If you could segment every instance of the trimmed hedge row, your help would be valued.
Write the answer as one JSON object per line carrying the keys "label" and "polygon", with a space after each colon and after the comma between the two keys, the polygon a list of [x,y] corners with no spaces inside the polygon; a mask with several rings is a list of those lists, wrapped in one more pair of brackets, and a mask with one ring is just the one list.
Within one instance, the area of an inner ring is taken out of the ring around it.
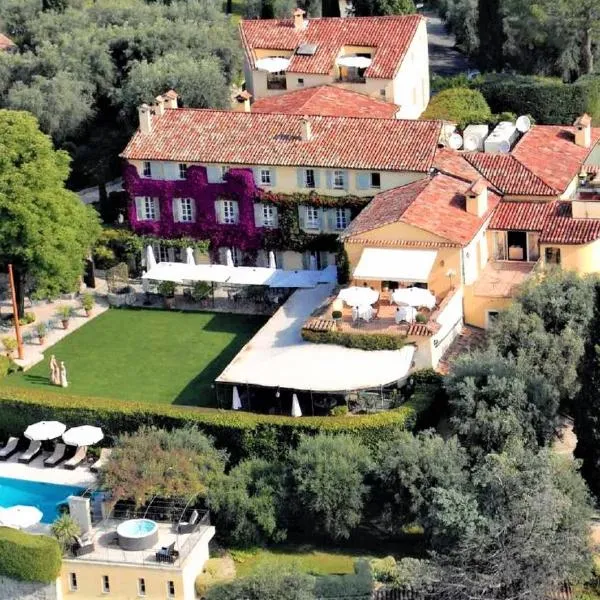
{"label": "trimmed hedge row", "polygon": [[407,343],[405,337],[396,336],[388,334],[363,334],[334,331],[319,332],[303,329],[302,332],[302,338],[306,341],[319,344],[333,344],[351,348],[370,351],[387,350],[398,350],[404,347]]}
{"label": "trimmed hedge row", "polygon": [[5,438],[25,430],[28,425],[39,420],[57,419],[71,426],[87,423],[101,426],[109,440],[124,432],[133,432],[143,425],[172,429],[194,424],[214,438],[218,447],[226,448],[234,461],[251,456],[271,458],[284,454],[289,447],[296,445],[301,434],[315,434],[319,432],[348,433],[358,435],[366,445],[374,447],[381,438],[393,430],[414,428],[434,405],[437,387],[425,385],[417,389],[410,400],[397,409],[370,415],[346,416],[305,417],[301,419],[245,412],[144,403],[125,402],[112,399],[70,396],[65,394],[4,386],[0,389],[0,434]]}
{"label": "trimmed hedge row", "polygon": [[51,537],[43,535],[31,535],[15,529],[0,526],[0,575],[19,580],[50,583],[56,579],[60,572],[62,560],[62,554],[57,540]]}

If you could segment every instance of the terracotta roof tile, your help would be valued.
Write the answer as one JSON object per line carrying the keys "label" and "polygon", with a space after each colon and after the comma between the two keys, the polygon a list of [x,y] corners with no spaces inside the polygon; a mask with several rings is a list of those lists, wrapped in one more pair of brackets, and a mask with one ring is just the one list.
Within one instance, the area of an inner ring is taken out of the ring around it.
{"label": "terracotta roof tile", "polygon": [[1,33],[0,34],[0,50],[7,50],[7,49],[15,47],[16,45],[10,38],[5,35]]}
{"label": "terracotta roof tile", "polygon": [[344,116],[349,117],[384,118],[395,118],[396,113],[400,108],[396,105],[360,93],[329,85],[323,85],[289,92],[257,100],[252,106],[251,111],[257,113],[280,113],[302,115]]}
{"label": "terracotta roof tile", "polygon": [[475,181],[481,177],[480,172],[466,160],[464,154],[458,152],[447,148],[439,148],[436,153],[433,164],[434,168],[441,172],[470,182]]}
{"label": "terracotta roof tile", "polygon": [[293,20],[243,20],[240,25],[241,37],[245,52],[251,66],[254,67],[254,49],[266,49],[295,51],[300,44],[317,44],[315,55],[307,56],[294,55],[288,68],[287,72],[329,74],[335,65],[335,60],[344,46],[363,46],[376,48],[372,63],[364,73],[367,78],[391,79],[398,69],[423,18],[419,15],[347,18],[323,18],[309,19],[305,29],[295,30]]}
{"label": "terracotta roof tile", "polygon": [[302,142],[300,118],[293,115],[252,113],[179,108],[166,110],[162,116],[152,116],[152,133],[144,134],[137,130],[121,156],[131,160],[156,160],[243,165],[310,166],[318,167],[427,172],[432,163],[439,136],[440,123],[435,121],[310,116],[312,139]]}
{"label": "terracotta roof tile", "polygon": [[515,230],[540,231],[540,242],[544,243],[567,244],[586,244],[600,238],[600,219],[585,219],[573,218],[571,210],[572,206],[570,202],[562,201],[540,202],[510,201],[503,201],[497,208],[491,220],[489,228],[499,230]]}
{"label": "terracotta roof tile", "polygon": [[405,223],[429,232],[442,238],[458,244],[465,245],[471,241],[500,201],[499,196],[490,190],[488,194],[488,211],[481,218],[466,211],[465,193],[470,187],[469,183],[443,174],[439,174],[378,194],[351,224],[347,232],[347,236],[355,235],[378,228],[390,223],[399,222]]}

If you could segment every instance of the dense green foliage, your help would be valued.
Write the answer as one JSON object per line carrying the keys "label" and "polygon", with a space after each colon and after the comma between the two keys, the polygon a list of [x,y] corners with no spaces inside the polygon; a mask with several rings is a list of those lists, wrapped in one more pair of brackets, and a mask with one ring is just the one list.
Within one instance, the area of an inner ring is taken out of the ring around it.
{"label": "dense green foliage", "polygon": [[472,123],[484,123],[490,121],[492,117],[490,108],[482,94],[478,91],[473,89],[456,87],[445,90],[434,96],[422,116],[425,119],[440,119],[450,121],[455,123],[461,128]]}
{"label": "dense green foliage", "polygon": [[64,151],[54,151],[51,140],[39,130],[36,119],[26,112],[0,110],[0,231],[0,272],[6,272],[9,263],[13,264],[20,318],[24,315],[24,302],[26,278],[38,297],[55,297],[59,294],[77,290],[83,270],[84,261],[100,230],[95,213],[83,204],[77,196],[64,188],[69,172],[69,157]]}
{"label": "dense green foliage", "polygon": [[381,16],[388,15],[411,14],[416,12],[414,0],[353,0],[354,16]]}
{"label": "dense green foliage", "polygon": [[369,563],[365,560],[358,560],[355,564],[355,572],[350,574],[322,576],[316,578],[314,592],[315,598],[328,598],[332,599],[339,598],[370,598],[373,587],[373,580]]}
{"label": "dense green foliage", "polygon": [[306,341],[319,344],[333,344],[351,348],[369,351],[388,350],[398,350],[402,348],[406,345],[406,338],[402,336],[386,334],[369,334],[351,333],[334,330],[323,332],[319,332],[303,329],[302,332],[302,338]]}
{"label": "dense green foliage", "polygon": [[61,563],[61,549],[56,539],[43,535],[32,535],[19,530],[0,526],[0,575],[20,580],[37,582],[50,583],[54,581],[60,573]]}

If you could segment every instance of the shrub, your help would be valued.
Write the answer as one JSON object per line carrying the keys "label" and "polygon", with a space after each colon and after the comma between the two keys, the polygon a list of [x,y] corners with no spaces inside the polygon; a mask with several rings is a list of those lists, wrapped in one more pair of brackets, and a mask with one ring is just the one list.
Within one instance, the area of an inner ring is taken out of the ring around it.
{"label": "shrub", "polygon": [[421,117],[424,119],[440,119],[454,122],[461,128],[472,123],[485,123],[491,120],[492,114],[489,106],[484,97],[479,91],[466,88],[453,88],[442,91],[432,98],[427,108]]}
{"label": "shrub", "polygon": [[199,281],[194,284],[191,295],[194,301],[198,302],[202,300],[208,296],[211,291],[211,285],[207,282]]}
{"label": "shrub", "polygon": [[60,573],[61,563],[61,551],[58,542],[53,538],[43,535],[31,535],[15,529],[0,527],[0,575],[25,581],[50,582],[54,581]]}
{"label": "shrub", "polygon": [[302,338],[306,341],[319,344],[333,344],[341,346],[369,351],[384,350],[398,350],[402,348],[406,345],[406,337],[387,334],[370,334],[350,333],[338,331],[315,332],[307,329],[302,329]]}
{"label": "shrub", "polygon": [[17,370],[15,363],[8,357],[0,354],[0,379],[13,372]]}
{"label": "shrub", "polygon": [[95,299],[93,295],[90,293],[85,293],[82,297],[81,302],[83,309],[87,312],[91,311],[95,303]]}
{"label": "shrub", "polygon": [[428,319],[427,315],[421,313],[417,313],[415,319],[416,322],[422,324],[423,324],[427,323],[429,319]]}
{"label": "shrub", "polygon": [[336,406],[331,409],[329,414],[332,416],[344,416],[348,414],[349,410],[347,405],[339,405],[337,406]]}
{"label": "shrub", "polygon": [[166,298],[170,298],[174,297],[175,293],[175,289],[176,287],[174,282],[168,281],[163,281],[158,284],[157,290],[159,294]]}
{"label": "shrub", "polygon": [[342,311],[336,310],[332,312],[332,318],[335,319],[341,319],[342,317]]}
{"label": "shrub", "polygon": [[390,583],[394,581],[397,569],[397,564],[395,558],[392,556],[388,556],[380,559],[373,559],[369,562],[374,580],[381,583]]}
{"label": "shrub", "polygon": [[39,322],[36,326],[36,332],[38,336],[38,337],[42,338],[46,336],[48,331],[48,327],[46,323],[44,322]]}
{"label": "shrub", "polygon": [[72,306],[68,305],[63,305],[57,308],[57,314],[61,320],[69,320],[74,314],[74,310]]}
{"label": "shrub", "polygon": [[228,573],[224,566],[222,558],[210,558],[205,564],[202,572],[196,579],[195,586],[196,594],[200,599],[206,596],[210,587],[216,583],[225,581],[232,578]]}
{"label": "shrub", "polygon": [[72,544],[76,536],[80,535],[81,531],[80,526],[70,514],[66,513],[59,517],[52,523],[51,528],[52,535],[56,538],[63,552],[67,552]]}
{"label": "shrub", "polygon": [[18,345],[17,340],[14,338],[6,336],[8,337],[2,337],[2,343],[7,354],[7,355],[11,355],[16,349]]}
{"label": "shrub", "polygon": [[373,587],[373,580],[369,563],[365,560],[360,559],[355,562],[355,574],[321,576],[316,578],[315,585],[315,596],[318,598],[370,598]]}
{"label": "shrub", "polygon": [[30,311],[28,311],[24,313],[24,317],[19,320],[20,325],[27,325],[32,323],[35,322],[36,318],[35,314]]}

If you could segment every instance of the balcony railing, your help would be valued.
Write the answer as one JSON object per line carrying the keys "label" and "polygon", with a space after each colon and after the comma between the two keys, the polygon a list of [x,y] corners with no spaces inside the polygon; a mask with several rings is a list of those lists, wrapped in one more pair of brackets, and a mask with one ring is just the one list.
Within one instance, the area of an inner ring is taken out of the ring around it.
{"label": "balcony railing", "polygon": [[341,76],[336,79],[336,83],[345,83],[362,84],[366,83],[366,79],[364,76],[354,75],[347,75],[345,76]]}
{"label": "balcony railing", "polygon": [[268,75],[267,78],[267,89],[272,90],[283,90],[287,89],[286,79],[285,75],[281,76],[282,75]]}

